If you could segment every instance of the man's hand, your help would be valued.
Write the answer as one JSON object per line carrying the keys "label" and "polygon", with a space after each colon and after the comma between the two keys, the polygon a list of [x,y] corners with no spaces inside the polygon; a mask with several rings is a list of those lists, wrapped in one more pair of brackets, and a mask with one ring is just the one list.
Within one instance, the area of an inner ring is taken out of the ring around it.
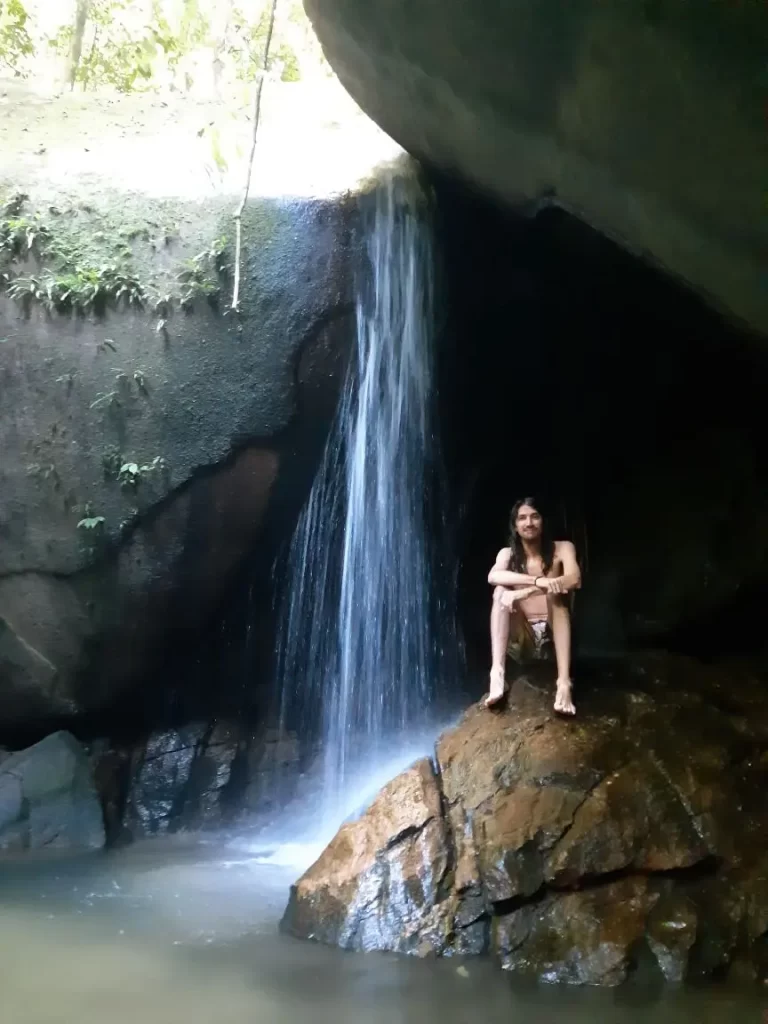
{"label": "man's hand", "polygon": [[536,583],[537,588],[549,594],[555,595],[559,595],[566,592],[566,588],[562,579],[558,578],[538,577]]}
{"label": "man's hand", "polygon": [[518,602],[541,592],[539,587],[532,586],[519,589],[513,589],[505,590],[501,597],[501,605],[509,611],[513,610],[517,602]]}

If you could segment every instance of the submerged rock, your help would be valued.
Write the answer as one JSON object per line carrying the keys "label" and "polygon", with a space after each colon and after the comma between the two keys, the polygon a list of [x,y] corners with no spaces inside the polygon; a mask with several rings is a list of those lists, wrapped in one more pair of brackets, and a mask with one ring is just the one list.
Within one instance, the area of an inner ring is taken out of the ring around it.
{"label": "submerged rock", "polygon": [[0,764],[0,849],[13,852],[46,848],[89,849],[103,847],[105,840],[104,822],[87,755],[79,743],[68,732],[56,732],[27,749],[3,758]]}
{"label": "submerged rock", "polygon": [[[669,982],[721,972],[737,960],[749,962],[756,977],[768,927],[768,806],[756,794],[765,792],[768,707],[757,701],[759,682],[698,668],[685,660],[647,658],[633,669],[601,673],[598,688],[581,687],[580,718],[567,722],[552,715],[550,689],[532,675],[516,680],[506,707],[495,713],[476,705],[436,743],[436,770],[426,758],[388,784],[358,820],[345,824],[321,856],[292,888],[282,927],[292,934],[355,949],[443,955],[492,952],[504,969],[550,982],[613,985],[623,981],[643,949]],[[682,687],[695,673],[696,695]],[[727,711],[715,707],[727,689]]]}

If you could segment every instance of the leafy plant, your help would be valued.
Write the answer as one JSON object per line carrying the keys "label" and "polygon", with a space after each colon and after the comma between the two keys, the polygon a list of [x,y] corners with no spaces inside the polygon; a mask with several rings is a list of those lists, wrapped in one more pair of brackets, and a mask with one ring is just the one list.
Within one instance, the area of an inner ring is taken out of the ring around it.
{"label": "leafy plant", "polygon": [[[39,259],[46,253],[51,237],[48,228],[40,221],[39,214],[32,217],[21,216],[21,208],[27,197],[20,192],[5,203],[5,212],[13,211],[0,222],[0,261],[7,269],[15,260],[23,260],[33,256]],[[9,272],[5,276],[7,280],[11,280],[11,276]]]}
{"label": "leafy plant", "polygon": [[[172,52],[176,44],[168,25],[156,2],[150,24],[136,25],[132,0],[91,0],[87,9],[88,30],[82,24],[77,40],[82,44],[84,35],[89,39],[78,53],[76,64],[71,70],[72,84],[79,83],[84,90],[89,87],[111,86],[121,92],[130,92],[147,85],[152,77],[154,60],[160,52]],[[71,54],[76,29],[67,25],[48,41],[55,52],[64,57]]]}
{"label": "leafy plant", "polygon": [[221,291],[221,280],[229,275],[229,265],[226,255],[227,238],[224,236],[215,240],[210,247],[185,262],[182,269],[176,277],[182,287],[180,302],[182,309],[187,310],[191,309],[196,299],[203,299],[215,307],[218,303]]}
{"label": "leafy plant", "polygon": [[7,293],[11,299],[18,302],[28,309],[33,301],[38,302],[49,308],[51,301],[51,279],[45,279],[35,276],[30,276],[24,278],[8,279]]}
{"label": "leafy plant", "polygon": [[113,408],[118,407],[121,405],[119,393],[115,390],[98,394],[95,400],[90,404],[89,408],[94,409],[105,405]]}
{"label": "leafy plant", "polygon": [[109,305],[118,305],[121,301],[130,306],[143,306],[145,295],[143,287],[133,274],[119,267],[105,265],[99,268],[79,266],[56,273],[47,270],[41,275],[34,275],[12,279],[7,288],[9,297],[28,306],[33,301],[38,301],[50,310],[54,309],[58,312],[76,312],[82,314],[92,311],[102,317]]}
{"label": "leafy plant", "polygon": [[0,249],[9,259],[17,259],[33,253],[41,256],[50,238],[50,233],[46,226],[41,223],[39,218],[12,217],[0,222]]}
{"label": "leafy plant", "polygon": [[24,59],[31,56],[36,50],[28,29],[29,15],[21,0],[0,0],[0,65],[3,65],[17,76],[22,76]]}
{"label": "leafy plant", "polygon": [[78,522],[77,527],[79,529],[94,530],[103,526],[106,520],[104,516],[86,516]]}
{"label": "leafy plant", "polygon": [[161,456],[156,456],[150,464],[140,465],[135,462],[127,462],[122,465],[118,474],[118,481],[124,488],[136,488],[148,474],[158,471],[164,471],[167,467],[165,461]]}
{"label": "leafy plant", "polygon": [[[270,28],[270,17],[268,9],[264,9],[257,20],[253,21],[240,9],[235,8],[232,15],[233,37],[232,45],[228,48],[228,55],[234,67],[236,77],[243,81],[250,82],[258,70],[261,57]],[[269,73],[278,67],[281,81],[298,81],[301,77],[301,70],[298,56],[292,46],[284,41],[269,51],[266,69]]]}

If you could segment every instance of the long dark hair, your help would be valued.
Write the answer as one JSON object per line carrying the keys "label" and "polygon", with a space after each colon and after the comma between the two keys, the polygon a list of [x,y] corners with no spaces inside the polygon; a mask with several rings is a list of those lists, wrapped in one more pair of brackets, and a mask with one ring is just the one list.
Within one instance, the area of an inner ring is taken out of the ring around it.
{"label": "long dark hair", "polygon": [[516,522],[519,511],[522,506],[527,505],[536,510],[542,517],[541,551],[543,575],[548,574],[554,562],[555,550],[555,543],[550,534],[547,523],[547,518],[542,511],[542,507],[539,501],[534,497],[528,496],[517,501],[511,509],[509,521],[509,545],[511,549],[510,571],[527,574],[527,561],[521,538],[516,529]]}

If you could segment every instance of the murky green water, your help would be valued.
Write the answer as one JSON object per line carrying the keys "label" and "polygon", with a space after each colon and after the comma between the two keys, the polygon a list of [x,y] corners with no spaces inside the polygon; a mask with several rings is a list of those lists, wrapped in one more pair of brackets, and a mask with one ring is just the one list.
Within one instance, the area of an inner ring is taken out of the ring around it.
{"label": "murky green water", "polygon": [[289,939],[276,931],[294,869],[261,863],[241,849],[156,843],[76,861],[49,861],[0,866],[0,1023],[5,1024],[308,1024],[508,1024],[518,1021],[533,1024],[763,1024],[768,994],[722,988],[664,992],[633,986],[611,992],[515,986],[489,963],[468,961],[464,972],[456,961],[426,962],[384,955],[359,956]]}

